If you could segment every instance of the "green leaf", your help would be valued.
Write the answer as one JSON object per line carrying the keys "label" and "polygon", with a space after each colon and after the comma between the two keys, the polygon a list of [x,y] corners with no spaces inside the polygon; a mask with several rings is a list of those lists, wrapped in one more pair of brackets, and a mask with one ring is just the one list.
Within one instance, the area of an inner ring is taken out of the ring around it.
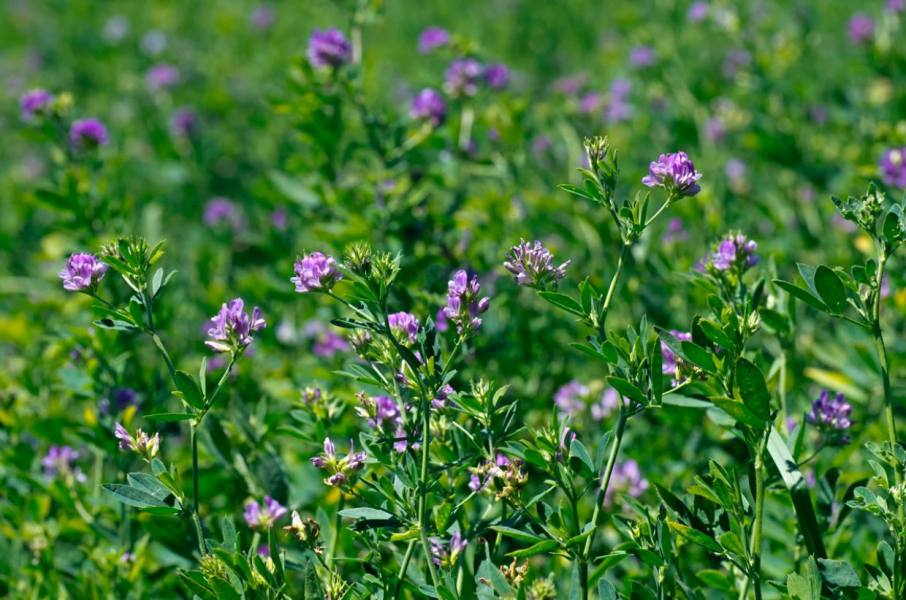
{"label": "green leaf", "polygon": [[599,581],[608,570],[630,555],[628,552],[621,550],[617,550],[600,558],[598,563],[589,575],[589,586],[594,585],[595,582]]}
{"label": "green leaf", "polygon": [[[494,563],[489,560],[484,560],[479,567],[476,573],[475,578],[476,587],[480,594],[482,589],[487,589],[488,583],[498,596],[503,597],[509,594],[513,594],[513,590],[509,583]],[[496,597],[491,594],[490,598]]]}
{"label": "green leaf", "polygon": [[617,594],[613,585],[605,579],[600,579],[597,586],[598,600],[617,600]]}
{"label": "green leaf", "polygon": [[711,374],[715,374],[717,370],[716,366],[710,353],[705,349],[691,341],[682,341],[681,346],[684,355],[687,360],[704,371]]}
{"label": "green leaf", "polygon": [[862,585],[856,572],[848,562],[823,558],[819,558],[818,561],[820,571],[825,581],[829,584],[837,587],[852,588],[857,588]]}
{"label": "green leaf", "polygon": [[847,295],[845,286],[836,273],[828,267],[822,265],[817,268],[814,277],[814,283],[819,295],[824,303],[836,314],[843,314],[847,305]]}
{"label": "green leaf", "polygon": [[584,317],[588,316],[583,311],[581,305],[569,296],[558,292],[546,291],[541,291],[538,295],[551,304],[565,311],[580,317]]}
{"label": "green leaf", "polygon": [[543,540],[527,548],[508,553],[507,556],[510,557],[523,558],[547,552],[559,547],[559,542],[555,540]]}
{"label": "green leaf", "polygon": [[354,519],[379,520],[391,520],[396,518],[391,513],[378,509],[363,507],[358,508],[352,508],[339,511],[339,514],[344,517]]}
{"label": "green leaf", "polygon": [[132,487],[128,485],[116,484],[105,484],[101,487],[117,500],[127,505],[142,509],[152,507],[156,507],[173,508],[146,491]]}
{"label": "green leaf", "polygon": [[721,347],[728,350],[732,349],[734,346],[733,342],[729,336],[721,329],[717,323],[709,320],[702,319],[697,323],[709,340]]}
{"label": "green leaf", "polygon": [[175,501],[173,493],[159,481],[157,477],[146,473],[131,473],[127,475],[127,480],[132,488],[141,490],[149,494],[158,500],[169,506],[173,505]]}
{"label": "green leaf", "polygon": [[811,497],[805,484],[803,476],[783,439],[776,430],[772,430],[768,439],[767,450],[779,472],[785,485],[790,492],[798,523],[809,553],[820,558],[826,557],[826,552]]}
{"label": "green leaf", "polygon": [[708,535],[692,528],[672,520],[667,520],[668,527],[681,537],[689,541],[697,544],[715,553],[722,554],[722,548],[717,542]]}
{"label": "green leaf", "polygon": [[603,350],[599,351],[589,345],[576,342],[571,342],[570,346],[586,355],[602,361],[608,364],[616,364],[618,361],[618,357],[616,352],[612,345],[608,344],[601,345]]}
{"label": "green leaf", "polygon": [[199,388],[193,378],[187,373],[183,371],[175,371],[174,378],[181,398],[190,406],[200,410],[204,408],[204,399]]}
{"label": "green leaf", "polygon": [[515,528],[504,526],[493,526],[490,528],[508,537],[522,541],[534,543],[541,542],[544,538]]}
{"label": "green leaf", "polygon": [[594,473],[595,470],[592,459],[584,445],[576,438],[572,440],[570,447],[570,458],[576,458],[582,462],[587,468],[590,473]]}
{"label": "green leaf", "polygon": [[189,420],[194,418],[194,414],[186,413],[170,412],[172,413],[157,413],[143,416],[146,420],[154,422],[169,422]]}
{"label": "green leaf", "polygon": [[756,365],[744,358],[739,358],[736,363],[736,391],[739,397],[753,415],[766,421],[770,418],[770,395],[763,375]]}
{"label": "green leaf", "polygon": [[641,404],[645,404],[647,402],[647,398],[640,389],[627,380],[616,376],[607,376],[607,382],[621,395]]}
{"label": "green leaf", "polygon": [[774,280],[774,282],[777,286],[786,291],[791,295],[799,300],[816,309],[826,312],[830,312],[830,310],[822,301],[811,294],[807,291],[789,282],[781,280]]}
{"label": "green leaf", "polygon": [[739,401],[726,397],[711,397],[711,402],[734,420],[753,427],[760,427],[764,424],[764,420],[752,413],[746,405]]}

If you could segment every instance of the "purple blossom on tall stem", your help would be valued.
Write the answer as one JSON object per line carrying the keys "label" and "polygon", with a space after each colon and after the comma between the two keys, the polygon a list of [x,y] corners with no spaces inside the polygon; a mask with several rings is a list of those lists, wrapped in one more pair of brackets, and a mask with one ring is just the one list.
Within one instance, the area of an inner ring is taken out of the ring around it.
{"label": "purple blossom on tall stem", "polygon": [[854,44],[861,44],[867,42],[874,36],[875,24],[872,18],[865,14],[860,12],[852,15],[847,25],[847,31],[850,42]]}
{"label": "purple blossom on tall stem", "polygon": [[336,449],[330,438],[325,438],[323,446],[323,453],[311,458],[312,465],[319,469],[325,470],[330,474],[324,480],[324,484],[332,487],[340,486],[349,481],[353,473],[362,469],[367,455],[363,452],[355,452],[351,443],[350,450],[346,457],[338,459],[336,455]]}
{"label": "purple blossom on tall stem", "polygon": [[531,244],[522,239],[519,244],[510,249],[507,253],[503,265],[514,277],[518,285],[541,289],[556,288],[559,281],[565,276],[566,270],[571,261],[567,260],[558,266],[554,266],[552,253],[538,239]]}
{"label": "purple blossom on tall stem", "polygon": [[585,407],[585,398],[589,392],[589,388],[577,380],[572,380],[559,388],[554,395],[554,402],[563,414],[572,416],[581,412]]}
{"label": "purple blossom on tall stem", "polygon": [[757,243],[742,234],[731,234],[719,242],[716,250],[711,256],[711,264],[716,271],[726,271],[736,267],[742,272],[758,264],[760,259],[755,253],[757,249]]}
{"label": "purple blossom on tall stem", "polygon": [[398,340],[405,342],[414,343],[416,340],[420,325],[418,320],[414,315],[402,311],[388,315],[388,321],[391,332]]}
{"label": "purple blossom on tall stem", "polygon": [[458,531],[452,533],[450,538],[446,543],[437,537],[433,537],[429,538],[432,560],[435,565],[448,567],[453,566],[456,562],[458,557],[464,550],[468,544]]}
{"label": "purple blossom on tall stem", "polygon": [[640,496],[649,486],[648,482],[642,475],[638,463],[632,459],[628,459],[615,465],[612,473],[610,483],[605,493],[605,503],[612,504],[615,493],[625,493],[635,498]]}
{"label": "purple blossom on tall stem", "polygon": [[39,116],[45,114],[55,98],[53,94],[43,89],[36,89],[26,92],[20,99],[20,104],[21,116],[24,121],[31,121],[35,116]]}
{"label": "purple blossom on tall stem", "polygon": [[433,26],[427,28],[420,34],[418,42],[418,49],[421,54],[426,54],[437,48],[443,47],[449,44],[450,40],[450,34],[444,29],[439,27]]}
{"label": "purple blossom on tall stem", "polygon": [[42,465],[45,471],[45,475],[50,478],[60,476],[68,480],[74,479],[75,481],[82,482],[86,480],[84,473],[74,463],[80,456],[79,452],[68,446],[58,446],[54,445],[49,448],[48,453],[42,458]]}
{"label": "purple blossom on tall stem", "polygon": [[287,514],[287,509],[278,502],[269,496],[264,496],[263,505],[254,500],[247,502],[244,508],[243,516],[248,526],[254,529],[265,531],[269,529],[282,517]]}
{"label": "purple blossom on tall stem", "polygon": [[889,186],[901,188],[906,188],[906,146],[886,150],[882,156],[879,167],[882,180]]}
{"label": "purple blossom on tall stem", "polygon": [[648,175],[642,179],[642,183],[650,188],[663,187],[671,198],[677,199],[684,196],[695,196],[701,189],[697,183],[703,175],[696,171],[694,165],[685,152],[680,151],[675,153],[661,154],[657,160],[650,163]]}
{"label": "purple blossom on tall stem", "polygon": [[445,81],[444,88],[450,95],[455,97],[468,96],[474,96],[478,90],[478,84],[483,72],[483,68],[479,62],[471,58],[461,58],[453,61],[445,72]]}
{"label": "purple blossom on tall stem", "polygon": [[261,316],[260,309],[256,306],[250,315],[244,311],[244,302],[240,297],[222,305],[221,310],[211,320],[213,325],[206,334],[211,338],[204,343],[216,352],[233,352],[245,349],[253,340],[252,334],[266,327],[266,322]]}
{"label": "purple blossom on tall stem", "polygon": [[101,121],[95,118],[86,118],[76,120],[71,124],[69,132],[69,138],[71,145],[78,150],[94,148],[105,145],[109,142],[109,138],[107,130]]}
{"label": "purple blossom on tall stem", "polygon": [[413,119],[420,120],[426,120],[436,127],[440,125],[445,119],[447,108],[446,103],[442,95],[438,91],[431,88],[425,88],[418,93],[412,100],[410,107],[410,114]]}
{"label": "purple blossom on tall stem", "polygon": [[58,275],[63,281],[64,289],[70,291],[93,293],[109,268],[107,264],[100,261],[95,255],[88,253],[74,253],[69,257],[63,270]]}
{"label": "purple blossom on tall stem", "polygon": [[505,64],[499,63],[486,66],[484,70],[483,76],[488,87],[492,89],[503,89],[509,84],[510,78],[510,70]]}
{"label": "purple blossom on tall stem", "polygon": [[455,394],[454,388],[448,384],[444,384],[437,392],[431,402],[432,407],[438,410],[445,408],[447,404],[447,401],[451,395]]}
{"label": "purple blossom on tall stem", "polygon": [[465,270],[458,270],[448,284],[447,306],[445,308],[445,316],[456,325],[458,333],[463,336],[478,330],[483,320],[478,316],[488,310],[491,300],[487,297],[479,298],[480,292],[480,284],[476,275],[470,277]]}
{"label": "purple blossom on tall stem", "polygon": [[310,63],[314,68],[322,68],[326,67],[337,68],[350,62],[352,58],[352,48],[349,42],[341,31],[335,28],[324,30],[314,30],[309,39],[307,55]]}
{"label": "purple blossom on tall stem", "polygon": [[295,285],[295,291],[299,293],[322,291],[329,291],[335,283],[343,278],[335,259],[320,252],[314,252],[304,256],[296,261],[294,267],[295,276],[289,280]]}
{"label": "purple blossom on tall stem", "polygon": [[836,441],[843,444],[848,443],[848,437],[839,433],[848,430],[852,425],[851,416],[852,406],[845,399],[844,394],[838,393],[832,398],[829,390],[823,390],[819,396],[813,403],[810,411],[806,416],[807,421],[827,433],[838,436]]}
{"label": "purple blossom on tall stem", "polygon": [[171,87],[179,83],[181,76],[180,72],[175,66],[165,63],[161,63],[151,67],[147,72],[145,77],[147,88],[151,91],[156,91]]}
{"label": "purple blossom on tall stem", "polygon": [[592,418],[596,421],[602,421],[611,415],[619,406],[619,394],[612,388],[608,387],[604,391],[599,401],[591,405],[590,410]]}

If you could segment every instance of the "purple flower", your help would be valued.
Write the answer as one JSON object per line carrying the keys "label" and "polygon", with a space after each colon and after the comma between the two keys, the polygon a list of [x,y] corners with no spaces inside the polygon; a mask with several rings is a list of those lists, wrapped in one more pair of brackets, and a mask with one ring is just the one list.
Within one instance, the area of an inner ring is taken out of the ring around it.
{"label": "purple flower", "polygon": [[79,453],[68,446],[58,446],[54,445],[49,448],[48,452],[42,460],[42,463],[47,477],[61,476],[68,480],[73,479],[76,481],[82,482],[86,480],[84,473],[75,465],[75,461],[79,458]]}
{"label": "purple flower", "polygon": [[633,113],[632,106],[621,100],[615,99],[608,103],[604,116],[605,121],[609,123],[614,123],[626,121],[631,118]]}
{"label": "purple flower", "polygon": [[565,275],[566,269],[571,261],[567,260],[558,266],[554,266],[552,253],[537,240],[533,243],[529,243],[523,240],[507,252],[503,266],[515,276],[515,280],[519,285],[541,289],[556,288],[558,283]]}
{"label": "purple flower", "polygon": [[699,0],[690,5],[687,14],[688,21],[695,23],[703,21],[707,17],[709,10],[709,6],[707,2]]}
{"label": "purple flower", "polygon": [[313,68],[322,68],[326,67],[337,68],[350,62],[352,58],[352,47],[341,31],[335,28],[326,30],[315,30],[309,39],[308,52],[308,59]]}
{"label": "purple flower", "polygon": [[638,463],[634,459],[629,459],[624,462],[615,464],[608,488],[605,493],[605,502],[609,504],[613,502],[614,493],[626,493],[633,497],[639,497],[649,486],[648,482],[642,476]]}
{"label": "purple flower", "polygon": [[667,231],[662,236],[662,242],[668,244],[687,239],[688,235],[685,229],[683,221],[679,218],[674,217],[668,222]]}
{"label": "purple flower", "polygon": [[558,79],[554,82],[554,86],[557,91],[565,95],[571,96],[577,94],[585,84],[587,77],[583,72]]}
{"label": "purple flower", "polygon": [[731,234],[720,242],[711,257],[711,265],[718,271],[726,271],[737,265],[741,272],[758,264],[760,259],[755,253],[757,249],[756,241],[748,240],[744,234]]}
{"label": "purple flower", "polygon": [[626,100],[632,90],[632,83],[627,79],[621,78],[617,78],[612,81],[609,89],[612,100]]}
{"label": "purple flower", "polygon": [[108,270],[108,266],[93,255],[88,253],[75,253],[69,257],[63,270],[58,275],[63,281],[63,286],[65,290],[78,292],[82,291],[93,292]]}
{"label": "purple flower", "polygon": [[648,175],[642,179],[642,183],[649,187],[663,187],[671,197],[695,196],[701,189],[697,182],[702,176],[701,172],[696,171],[694,165],[685,152],[677,152],[675,153],[661,154],[657,160],[650,163]]}
{"label": "purple flower", "polygon": [[726,126],[720,118],[714,117],[709,119],[705,122],[704,129],[704,134],[706,139],[713,143],[718,143],[726,136]]}
{"label": "purple flower", "polygon": [[398,339],[404,341],[408,340],[409,343],[415,343],[420,326],[418,319],[412,314],[405,312],[399,312],[388,315],[388,321],[391,332]]}
{"label": "purple flower", "polygon": [[508,85],[510,78],[510,72],[507,66],[501,63],[496,63],[485,67],[483,76],[488,87],[492,89],[503,89]]}
{"label": "purple flower", "polygon": [[275,12],[272,6],[268,4],[260,4],[253,9],[249,17],[250,22],[255,29],[263,32],[271,29],[275,21]]}
{"label": "purple flower", "polygon": [[854,44],[859,44],[864,43],[870,40],[874,34],[875,24],[872,18],[864,13],[854,13],[848,22],[847,27],[849,40]]}
{"label": "purple flower", "polygon": [[880,168],[881,176],[885,184],[893,187],[906,188],[906,146],[903,147],[887,149],[882,156],[880,163]]}
{"label": "purple flower", "polygon": [[[677,369],[681,361],[663,340],[660,342],[662,354],[662,374],[676,375]],[[692,341],[691,333],[672,330],[669,333],[679,341]]]}
{"label": "purple flower", "polygon": [[743,161],[734,158],[727,161],[725,165],[725,173],[728,178],[732,180],[740,180],[745,176],[746,170],[746,166]]}
{"label": "purple flower", "polygon": [[591,416],[596,421],[602,421],[611,415],[615,409],[619,408],[619,394],[612,388],[607,387],[603,393],[601,398],[598,402],[591,405]]}
{"label": "purple flower", "polygon": [[277,230],[284,231],[287,229],[289,220],[289,213],[284,207],[278,207],[273,210],[271,214],[271,223]]}
{"label": "purple flower", "polygon": [[328,330],[324,330],[321,334],[317,336],[312,347],[312,352],[317,356],[324,358],[331,358],[340,352],[348,351],[350,347],[347,341],[343,337],[332,331]]}
{"label": "purple flower", "polygon": [[433,26],[427,28],[420,34],[418,42],[418,48],[420,53],[424,54],[428,53],[437,48],[447,46],[450,41],[450,34],[444,29],[439,27]]}
{"label": "purple flower", "polygon": [[224,197],[214,197],[207,202],[204,208],[203,220],[206,225],[213,227],[223,225],[227,225],[232,229],[237,231],[243,229],[245,225],[245,220],[240,209],[234,201]]}
{"label": "purple flower", "polygon": [[213,325],[206,334],[211,338],[204,343],[216,352],[234,352],[246,348],[253,340],[252,334],[266,327],[266,322],[261,316],[260,309],[256,306],[253,310],[251,316],[244,311],[244,302],[241,298],[237,298],[223,304],[219,313],[211,319]]}
{"label": "purple flower", "polygon": [[438,309],[435,319],[435,329],[439,332],[443,332],[447,331],[449,327],[445,309],[443,306],[442,308]]}
{"label": "purple flower", "polygon": [[450,384],[445,384],[437,391],[434,398],[432,399],[431,404],[433,408],[440,410],[446,407],[447,401],[451,395],[456,394],[454,389]]}
{"label": "purple flower", "polygon": [[650,66],[654,63],[656,56],[654,49],[648,46],[641,45],[633,48],[630,53],[630,62],[633,66],[642,68]]}
{"label": "purple flower", "polygon": [[323,480],[327,486],[339,486],[347,482],[353,473],[361,470],[367,457],[364,452],[355,452],[351,443],[349,452],[344,459],[337,459],[334,443],[328,438],[324,438],[323,453],[311,459],[312,464],[317,468],[328,471],[329,476]]}
{"label": "purple flower", "polygon": [[20,108],[23,121],[30,121],[37,115],[44,115],[55,98],[54,95],[47,91],[42,89],[35,89],[25,93],[20,100]]}
{"label": "purple flower", "polygon": [[179,137],[189,137],[197,131],[198,121],[198,114],[191,108],[184,107],[176,110],[173,114],[170,120],[170,130],[173,135]]}
{"label": "purple flower", "polygon": [[589,392],[588,387],[576,380],[572,380],[558,389],[555,394],[554,401],[557,406],[563,414],[572,416],[581,412],[585,407],[585,398]]}
{"label": "purple flower", "polygon": [[145,77],[147,86],[150,91],[156,91],[171,87],[179,83],[181,77],[180,72],[175,66],[166,63],[162,63],[153,66],[148,70]]}
{"label": "purple flower", "polygon": [[278,502],[269,496],[265,496],[263,502],[263,506],[259,504],[256,500],[251,500],[245,505],[243,517],[250,528],[261,530],[268,530],[282,517],[287,513],[287,509]]}
{"label": "purple flower", "polygon": [[479,315],[487,311],[491,300],[487,297],[479,298],[480,286],[477,276],[469,277],[465,270],[458,270],[448,284],[447,306],[445,308],[445,316],[457,326],[457,332],[463,337],[480,328],[482,321]]}
{"label": "purple flower", "polygon": [[108,132],[103,124],[95,118],[76,119],[72,124],[69,131],[69,136],[70,142],[74,148],[81,149],[89,149],[108,144],[109,139]]}
{"label": "purple flower", "polygon": [[806,416],[807,421],[828,432],[838,432],[846,430],[852,426],[851,416],[852,406],[845,399],[844,394],[838,392],[832,399],[829,390],[823,390],[819,396],[813,403],[810,411]]}
{"label": "purple flower", "polygon": [[451,566],[455,564],[458,557],[466,547],[468,543],[461,535],[458,531],[455,531],[447,542],[443,542],[440,538],[436,537],[429,538],[432,557],[432,561],[438,566]]}
{"label": "purple flower", "polygon": [[296,261],[294,267],[295,276],[289,280],[295,284],[295,292],[302,293],[321,291],[329,291],[337,281],[341,280],[343,276],[339,270],[335,259],[320,252],[313,252]]}
{"label": "purple flower", "polygon": [[425,88],[418,93],[412,100],[410,108],[410,114],[413,119],[429,121],[435,127],[441,124],[445,119],[447,107],[443,96],[437,91],[431,88]]}
{"label": "purple flower", "polygon": [[584,94],[579,100],[579,111],[584,114],[589,114],[597,112],[603,105],[604,99],[602,93],[595,91]]}
{"label": "purple flower", "polygon": [[906,0],[888,0],[885,6],[885,11],[891,14],[896,14],[905,10],[906,10]]}
{"label": "purple flower", "polygon": [[160,440],[159,433],[150,436],[140,428],[136,430],[135,436],[130,435],[128,431],[117,421],[114,430],[114,435],[119,441],[119,449],[125,451],[133,451],[149,462],[153,460],[159,453]]}
{"label": "purple flower", "polygon": [[483,69],[480,63],[471,58],[461,58],[453,61],[446,71],[444,88],[450,95],[455,97],[466,96],[473,96],[477,93],[479,81],[483,73]]}

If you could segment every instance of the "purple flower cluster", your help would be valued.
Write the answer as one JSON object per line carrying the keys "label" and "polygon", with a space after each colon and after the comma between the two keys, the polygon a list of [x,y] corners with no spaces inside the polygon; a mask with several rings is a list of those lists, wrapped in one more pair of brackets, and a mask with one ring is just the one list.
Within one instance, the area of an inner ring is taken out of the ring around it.
{"label": "purple flower cluster", "polygon": [[58,275],[63,281],[64,290],[80,292],[86,291],[92,292],[103,278],[109,267],[94,255],[87,253],[75,253],[69,257],[63,270]]}
{"label": "purple flower cluster", "polygon": [[228,198],[222,197],[214,197],[207,202],[204,208],[203,220],[206,225],[213,227],[222,225],[226,225],[235,231],[242,230],[245,226],[245,220],[241,210],[237,204]]}
{"label": "purple flower cluster", "polygon": [[501,63],[497,63],[486,66],[483,73],[484,79],[489,88],[497,90],[505,88],[509,84],[510,78],[510,72],[508,67]]}
{"label": "purple flower cluster", "polygon": [[55,98],[53,94],[43,89],[35,89],[25,93],[20,100],[20,107],[22,119],[26,121],[32,120],[35,116],[39,116],[44,114],[53,102]]}
{"label": "purple flower cluster", "polygon": [[114,435],[119,441],[119,449],[125,451],[133,451],[149,462],[155,458],[159,452],[160,440],[159,433],[150,436],[141,429],[137,429],[134,436],[131,435],[118,421],[115,425]]}
{"label": "purple flower cluster", "polygon": [[590,410],[592,418],[596,421],[602,421],[611,415],[619,406],[619,394],[612,388],[608,387],[604,391],[599,401],[591,405]]}
{"label": "purple flower cluster", "polygon": [[572,261],[568,260],[558,266],[553,265],[553,254],[537,239],[533,244],[523,240],[507,252],[503,266],[515,276],[516,282],[520,285],[542,289],[555,288],[560,280],[565,276],[566,269]]}
{"label": "purple flower cluster", "polygon": [[[830,433],[837,433],[847,430],[852,426],[851,416],[852,406],[845,399],[844,394],[838,393],[832,398],[828,390],[823,390],[819,396],[813,403],[810,411],[806,416],[807,421]],[[840,440],[845,443],[849,440],[844,437]]]}
{"label": "purple flower cluster", "polygon": [[630,62],[633,66],[641,68],[647,67],[654,64],[656,57],[654,49],[648,46],[641,45],[632,48],[630,52]]}
{"label": "purple flower cluster", "polygon": [[66,479],[81,482],[86,480],[84,473],[75,465],[75,461],[79,458],[80,454],[75,450],[68,446],[58,446],[54,445],[49,448],[48,453],[42,458],[42,465],[45,471],[45,475],[50,478],[57,476],[61,476]]}
{"label": "purple flower cluster", "polygon": [[249,16],[249,20],[254,28],[262,32],[266,31],[272,28],[276,20],[274,8],[268,4],[260,4],[253,9]]}
{"label": "purple flower cluster", "polygon": [[446,407],[447,401],[451,395],[455,394],[454,388],[448,384],[444,384],[437,392],[431,402],[432,407],[438,410],[440,410]]}
{"label": "purple flower cluster", "polygon": [[720,242],[711,257],[711,264],[716,271],[726,271],[738,266],[740,273],[758,264],[760,259],[755,253],[757,249],[757,242],[748,239],[744,234],[731,234]]}
{"label": "purple flower cluster", "polygon": [[448,93],[453,96],[474,96],[477,92],[479,83],[483,73],[483,68],[479,62],[471,58],[461,58],[453,61],[445,72],[445,88]]}
{"label": "purple flower cluster", "polygon": [[589,388],[577,380],[572,380],[558,389],[555,394],[554,401],[557,406],[564,415],[572,416],[581,412],[585,407],[585,399],[589,393]]}
{"label": "purple flower cluster", "polygon": [[692,3],[687,12],[687,17],[689,21],[695,23],[703,21],[708,16],[709,8],[708,3],[702,0],[697,1]]}
{"label": "purple flower cluster", "polygon": [[160,63],[151,67],[147,72],[145,78],[147,88],[151,91],[156,91],[169,88],[179,83],[181,76],[179,69],[172,65],[164,63]]}
{"label": "purple flower cluster", "polygon": [[491,300],[487,297],[479,298],[480,286],[477,276],[469,277],[465,270],[458,270],[448,284],[447,304],[444,310],[445,316],[456,325],[458,334],[464,336],[480,328],[482,320],[479,316],[488,310]]}
{"label": "purple flower cluster", "polygon": [[450,538],[447,542],[443,542],[439,537],[429,537],[432,559],[435,565],[448,567],[454,565],[458,557],[466,547],[468,543],[461,535],[458,531],[452,533]]}
{"label": "purple flower cluster", "polygon": [[421,54],[426,54],[437,48],[444,47],[450,43],[450,34],[444,29],[439,27],[434,26],[426,28],[420,35],[418,42],[418,49]]}
{"label": "purple flower cluster", "polygon": [[255,500],[251,500],[245,504],[243,516],[248,526],[254,529],[264,531],[268,530],[282,517],[287,513],[287,509],[278,502],[269,496],[265,496],[262,505]]}
{"label": "purple flower cluster", "polygon": [[609,504],[613,502],[615,493],[626,493],[633,497],[639,497],[649,486],[648,482],[642,476],[638,463],[634,459],[629,459],[624,462],[615,464],[612,474],[609,486],[605,493],[605,502]]}
{"label": "purple flower cluster", "polygon": [[445,119],[447,107],[444,99],[440,92],[431,88],[425,88],[418,93],[412,100],[410,108],[410,114],[413,119],[420,120],[426,120],[436,127],[440,125]]}
{"label": "purple flower cluster", "polygon": [[[670,348],[663,340],[660,342],[662,354],[662,373],[676,376],[678,368],[681,364],[681,360]],[[680,341],[692,341],[691,333],[675,330],[671,330],[670,334]]]}
{"label": "purple flower cluster", "polygon": [[243,349],[253,342],[252,334],[266,327],[266,322],[261,316],[260,309],[256,306],[250,315],[244,311],[244,302],[241,298],[237,298],[223,304],[218,314],[211,319],[213,325],[206,334],[211,338],[204,343],[216,352],[233,352]]}
{"label": "purple flower cluster", "polygon": [[604,119],[609,123],[614,123],[628,120],[632,115],[632,107],[628,101],[629,95],[632,89],[632,84],[628,79],[618,78],[613,80],[610,87],[610,97],[605,110]]}
{"label": "purple flower cluster", "polygon": [[352,58],[352,47],[341,31],[335,28],[326,30],[315,30],[309,38],[307,57],[310,63],[314,68],[322,68],[326,67],[337,68],[350,62]]}
{"label": "purple flower cluster", "polygon": [[189,137],[197,131],[198,125],[198,114],[192,109],[187,107],[183,107],[174,112],[170,120],[170,130],[173,135],[179,137]]}
{"label": "purple flower cluster", "polygon": [[863,13],[854,13],[848,22],[847,29],[849,40],[854,44],[860,44],[868,42],[874,36],[875,24],[872,18]]}
{"label": "purple flower cluster", "polygon": [[340,352],[348,351],[350,347],[347,341],[341,336],[330,330],[325,330],[317,336],[312,347],[312,352],[317,356],[324,358],[331,358]]}
{"label": "purple flower cluster", "polygon": [[335,259],[320,252],[313,252],[297,260],[294,266],[295,277],[291,277],[290,281],[295,284],[295,292],[302,293],[321,291],[329,291],[337,281],[341,280],[343,276],[338,267]]}
{"label": "purple flower cluster", "polygon": [[701,189],[697,182],[702,176],[701,172],[696,171],[694,165],[685,152],[681,152],[661,154],[657,160],[650,163],[648,175],[642,179],[642,183],[650,188],[663,187],[671,197],[678,198],[684,196],[695,196]]}
{"label": "purple flower cluster", "polygon": [[901,188],[906,188],[906,146],[902,147],[887,149],[882,156],[880,163],[880,169],[882,180],[889,186]]}
{"label": "purple flower cluster", "polygon": [[337,458],[334,444],[329,438],[325,438],[323,445],[323,454],[311,458],[311,463],[317,468],[328,471],[329,475],[323,482],[329,486],[340,486],[348,481],[352,474],[362,469],[367,455],[363,452],[355,452],[351,443],[349,453],[342,459]]}
{"label": "purple flower cluster", "polygon": [[76,119],[71,125],[69,132],[69,139],[72,146],[77,149],[87,149],[94,148],[105,145],[109,142],[109,136],[106,127],[96,118]]}
{"label": "purple flower cluster", "polygon": [[382,428],[385,422],[393,424],[398,424],[402,418],[400,410],[396,402],[393,398],[384,395],[372,397],[368,397],[363,394],[359,394],[359,401],[360,405],[355,408],[356,413],[367,420],[368,426],[374,429]]}
{"label": "purple flower cluster", "polygon": [[391,332],[398,340],[404,342],[415,343],[420,325],[418,319],[410,313],[402,311],[388,315],[388,321]]}

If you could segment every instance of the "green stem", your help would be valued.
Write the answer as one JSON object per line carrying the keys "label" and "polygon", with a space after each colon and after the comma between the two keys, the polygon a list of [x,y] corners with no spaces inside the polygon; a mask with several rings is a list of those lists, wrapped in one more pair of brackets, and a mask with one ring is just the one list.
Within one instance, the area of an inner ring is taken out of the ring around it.
{"label": "green stem", "polygon": [[428,524],[427,513],[428,460],[429,456],[430,434],[430,426],[429,403],[427,396],[422,394],[422,442],[418,492],[419,492],[418,505],[418,516],[420,537],[426,561],[434,587],[439,589],[440,581],[433,560],[427,533]]}
{"label": "green stem", "polygon": [[341,521],[341,512],[344,507],[345,497],[341,493],[336,512],[334,527],[334,536],[331,547],[331,551],[327,562],[328,566],[332,566],[335,561],[338,551],[340,540],[342,522]]}
{"label": "green stem", "polygon": [[598,327],[599,338],[602,342],[606,340],[606,334],[605,325],[610,306],[619,280],[621,276],[626,257],[630,248],[630,244],[624,243],[621,249],[616,268],[610,283],[601,309]]}
{"label": "green stem", "polygon": [[750,581],[754,580],[755,600],[761,600],[762,596],[760,570],[761,562],[762,537],[765,484],[764,454],[770,429],[763,434],[757,450],[754,467],[755,471],[755,517],[753,522],[750,548],[751,560],[750,572],[739,598],[744,599],[747,595]]}
{"label": "green stem", "polygon": [[416,540],[412,539],[409,543],[399,572],[393,595],[393,599],[396,600],[398,597],[405,579],[409,564],[415,548]]}
{"label": "green stem", "polygon": [[[602,483],[596,497],[594,510],[590,522],[595,530],[600,525],[601,509],[606,497],[606,493],[610,483],[613,471],[622,441],[626,423],[628,418],[622,404],[614,431],[614,437],[607,463],[604,470]],[[580,571],[585,565],[584,577],[579,577],[583,590],[583,599],[588,597],[587,567],[594,538],[594,530],[586,540],[585,545],[580,556]]]}
{"label": "green stem", "polygon": [[197,533],[199,551],[203,554],[207,553],[203,524],[200,517],[199,506],[199,478],[198,459],[197,428],[198,424],[192,423],[190,426],[190,439],[192,454],[193,501],[192,518]]}

